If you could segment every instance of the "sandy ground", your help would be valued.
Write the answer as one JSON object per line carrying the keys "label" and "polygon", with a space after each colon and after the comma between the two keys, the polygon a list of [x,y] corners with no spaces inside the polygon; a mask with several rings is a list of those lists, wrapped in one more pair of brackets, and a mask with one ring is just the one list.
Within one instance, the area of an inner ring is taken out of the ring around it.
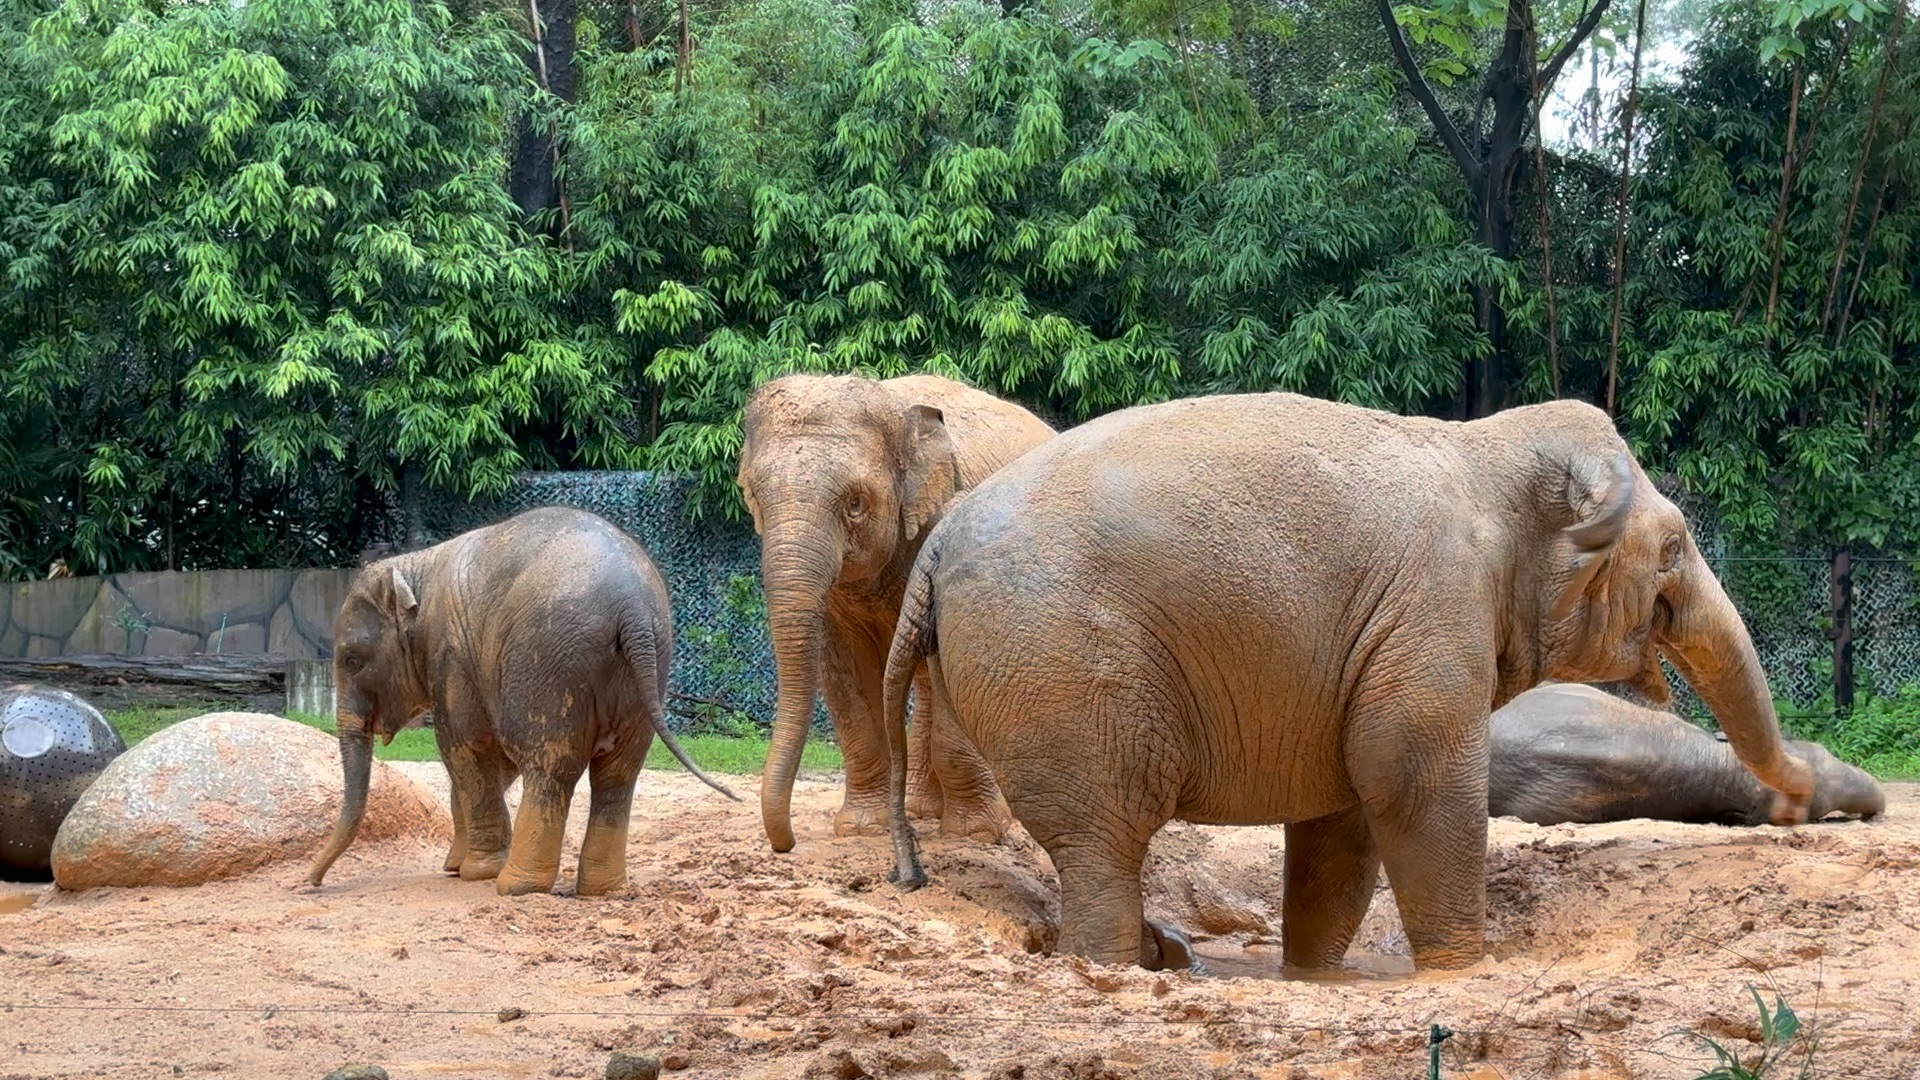
{"label": "sandy ground", "polygon": [[[683,774],[648,772],[637,797],[626,894],[587,902],[568,895],[586,798],[578,797],[560,894],[511,900],[437,873],[441,852],[406,842],[353,849],[317,893],[297,891],[302,861],[208,888],[55,893],[48,885],[0,890],[0,1077],[319,1077],[344,1061],[376,1061],[394,1077],[600,1077],[611,1050],[656,1050],[683,1077],[1425,1077],[1429,1024],[1457,1032],[1441,1049],[1446,1077],[1694,1077],[1711,1059],[1673,1031],[1702,1029],[1750,1056],[1759,1049],[1749,984],[1781,992],[1819,1036],[1816,1076],[1920,1078],[1920,786],[1894,785],[1882,821],[1748,830],[1649,823],[1545,828],[1495,821],[1489,863],[1489,958],[1467,972],[1414,976],[1384,888],[1353,951],[1354,972],[1313,982],[1277,979],[1280,830],[1170,826],[1154,843],[1149,909],[1187,925],[1220,974],[1210,977],[1100,968],[1044,954],[1056,915],[1054,881],[1043,853],[1022,834],[1002,847],[925,837],[931,887],[904,897],[887,884],[885,840],[828,836],[837,780],[803,780],[796,795],[799,848],[778,858],[764,846],[750,777],[732,781],[748,802],[728,803]],[[432,764],[406,768],[445,796],[445,772]]]}

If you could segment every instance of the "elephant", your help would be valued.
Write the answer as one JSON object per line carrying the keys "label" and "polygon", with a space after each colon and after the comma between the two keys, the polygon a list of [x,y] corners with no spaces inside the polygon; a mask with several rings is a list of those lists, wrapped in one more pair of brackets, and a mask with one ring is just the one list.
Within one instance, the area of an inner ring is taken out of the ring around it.
{"label": "elephant", "polygon": [[[1743,767],[1727,744],[1702,728],[1670,712],[1643,707],[1588,685],[1549,682],[1520,694],[1490,715],[1489,814],[1543,825],[1608,822],[1639,818],[1735,826],[1758,826],[1770,820],[1774,795]],[[1807,820],[1819,820],[1838,813],[1870,819],[1884,813],[1886,802],[1882,787],[1866,772],[1843,761],[1817,743],[1787,739],[1786,750],[1809,765],[1814,779]]]}
{"label": "elephant", "polygon": [[[792,850],[791,792],[818,690],[823,694],[845,764],[844,801],[832,820],[835,835],[885,835],[889,760],[880,710],[881,676],[909,568],[925,534],[951,500],[1056,432],[1044,420],[1015,405],[946,378],[921,374],[889,379],[801,374],[770,380],[757,387],[743,411],[744,437],[736,479],[761,540],[761,564],[776,664],[778,705],[760,792],[764,831],[776,853]],[[929,697],[922,677],[914,727],[910,805],[916,816],[941,819],[943,833],[996,840],[1005,834],[1012,820],[983,760],[926,707]]]}
{"label": "elephant", "polygon": [[1101,963],[1155,965],[1162,928],[1144,926],[1140,871],[1150,838],[1170,819],[1214,825],[1285,825],[1282,961],[1300,971],[1340,964],[1385,868],[1417,969],[1461,969],[1484,957],[1489,714],[1542,681],[1626,681],[1650,694],[1665,693],[1664,657],[1709,703],[1744,765],[1777,794],[1769,817],[1782,825],[1804,821],[1813,782],[1808,766],[1784,750],[1767,682],[1742,619],[1701,556],[1681,512],[1654,489],[1603,411],[1572,400],[1518,407],[1468,422],[1404,416],[1286,393],[1208,395],[1119,410],[1057,435],[978,485],[931,530],[913,566],[884,677],[895,885],[910,892],[927,881],[904,805],[903,711],[910,674],[926,662],[934,696],[987,761],[1013,815],[1053,860],[1061,893],[1060,951]]}
{"label": "elephant", "polygon": [[[577,894],[599,896],[623,886],[629,816],[636,782],[655,732],[686,769],[731,800],[739,797],[695,766],[666,725],[664,701],[673,649],[672,613],[667,587],[642,545],[603,518],[579,509],[542,506],[429,547],[372,562],[357,573],[335,621],[333,667],[345,793],[331,840],[314,860],[306,881],[315,887],[352,841],[366,808],[373,736],[389,742],[398,731],[431,712],[436,741],[450,776],[454,837],[443,868],[470,882],[493,879],[501,896],[551,891],[557,879],[568,807],[583,770],[590,782],[590,812],[579,856]],[[522,779],[522,798],[509,838],[504,793],[517,774]]]}

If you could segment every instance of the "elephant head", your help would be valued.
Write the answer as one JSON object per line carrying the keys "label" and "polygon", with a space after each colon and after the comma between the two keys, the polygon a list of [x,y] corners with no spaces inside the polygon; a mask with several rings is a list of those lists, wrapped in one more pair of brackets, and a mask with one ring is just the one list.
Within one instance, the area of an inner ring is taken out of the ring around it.
{"label": "elephant head", "polygon": [[344,794],[333,836],[311,866],[307,883],[318,886],[332,864],[352,842],[365,811],[370,780],[373,736],[383,736],[388,743],[407,724],[430,710],[432,702],[410,646],[419,607],[403,556],[378,563],[360,571],[335,621],[333,664],[337,730],[344,776]]}
{"label": "elephant head", "polygon": [[1554,403],[1504,413],[1495,419],[1529,426],[1533,437],[1523,438],[1525,466],[1535,478],[1532,494],[1547,530],[1538,537],[1546,557],[1516,585],[1532,657],[1503,668],[1498,705],[1540,681],[1624,682],[1658,706],[1671,699],[1662,659],[1679,672],[1709,706],[1743,764],[1777,794],[1772,817],[1780,825],[1805,821],[1813,780],[1806,764],[1785,752],[1767,679],[1743,620],[1702,556],[1679,509],[1653,487],[1604,414],[1590,406]]}
{"label": "elephant head", "polygon": [[960,484],[955,452],[939,408],[905,401],[882,383],[859,377],[790,376],[761,385],[743,412],[744,439],[737,479],[761,540],[761,562],[778,679],[778,706],[762,792],[762,813],[767,834],[776,851],[789,851],[794,843],[789,814],[791,789],[813,711],[826,613],[830,604],[859,606],[897,592],[920,542]]}

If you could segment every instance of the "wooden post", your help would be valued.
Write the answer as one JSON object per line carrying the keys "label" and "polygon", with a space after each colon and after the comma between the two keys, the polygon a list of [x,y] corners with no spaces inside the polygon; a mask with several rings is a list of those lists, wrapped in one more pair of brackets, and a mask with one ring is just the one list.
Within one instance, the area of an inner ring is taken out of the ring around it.
{"label": "wooden post", "polygon": [[1836,713],[1844,715],[1850,711],[1853,703],[1853,666],[1852,583],[1849,551],[1839,549],[1833,552],[1830,568],[1830,583],[1833,649],[1832,657],[1833,701]]}
{"label": "wooden post", "polygon": [[335,703],[331,659],[293,660],[289,662],[286,680],[287,711],[332,718],[335,711]]}

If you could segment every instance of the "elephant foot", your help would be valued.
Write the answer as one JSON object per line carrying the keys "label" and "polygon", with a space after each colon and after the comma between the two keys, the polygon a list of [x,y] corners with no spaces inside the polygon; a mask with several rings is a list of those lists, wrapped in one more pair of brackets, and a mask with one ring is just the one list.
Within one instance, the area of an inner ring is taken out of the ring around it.
{"label": "elephant foot", "polygon": [[516,896],[551,892],[557,878],[557,872],[549,874],[530,871],[523,871],[510,867],[501,872],[495,882],[497,894],[504,896]]}
{"label": "elephant foot", "polygon": [[997,843],[1005,838],[1011,829],[1012,816],[1003,804],[986,806],[971,804],[949,803],[942,814],[940,832],[942,837],[976,840],[988,843]]}
{"label": "elephant foot", "polygon": [[865,800],[845,804],[833,815],[833,834],[837,837],[862,836],[885,836],[891,834],[885,796],[875,800]]}
{"label": "elephant foot", "polygon": [[451,849],[444,860],[443,867],[444,872],[457,875],[461,872],[467,856],[466,849],[462,846]]}
{"label": "elephant foot", "polygon": [[508,855],[505,851],[495,853],[483,854],[467,853],[457,868],[461,880],[472,881],[492,880],[499,877],[505,866]]}
{"label": "elephant foot", "polygon": [[1193,949],[1189,938],[1177,928],[1156,923],[1150,920],[1143,920],[1140,966],[1148,970],[1185,970],[1197,975],[1205,974],[1207,969]]}
{"label": "elephant foot", "polygon": [[595,867],[583,864],[579,867],[576,894],[581,897],[602,896],[612,893],[624,887],[626,883],[626,875],[624,866],[610,867]]}

